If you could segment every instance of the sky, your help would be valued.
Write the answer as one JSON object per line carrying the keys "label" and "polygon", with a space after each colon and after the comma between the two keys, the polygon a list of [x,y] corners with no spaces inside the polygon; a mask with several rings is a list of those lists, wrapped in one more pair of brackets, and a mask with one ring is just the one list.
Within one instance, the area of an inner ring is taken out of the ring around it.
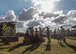
{"label": "sky", "polygon": [[[24,0],[0,0],[0,15],[4,15],[8,10],[12,9],[17,12],[18,11],[22,9],[23,8],[28,8],[32,6],[33,6],[31,1],[33,0],[26,0],[28,1]],[[57,2],[55,6],[56,10],[64,10],[64,13],[66,13],[70,10],[75,10],[76,8],[76,0],[62,0],[59,2]],[[46,0],[48,1],[50,0]],[[53,0],[51,0],[51,1],[52,1]],[[49,5],[49,4],[48,3],[48,5]]]}
{"label": "sky", "polygon": [[33,26],[38,27],[39,26],[44,27],[48,26],[52,29],[56,28],[60,28],[58,27],[62,25],[65,27],[69,28],[73,25],[75,25],[76,21],[76,0],[0,0],[0,22],[5,21],[17,21],[17,26],[16,24],[17,31],[19,31],[23,32],[27,29],[24,29],[30,26]]}

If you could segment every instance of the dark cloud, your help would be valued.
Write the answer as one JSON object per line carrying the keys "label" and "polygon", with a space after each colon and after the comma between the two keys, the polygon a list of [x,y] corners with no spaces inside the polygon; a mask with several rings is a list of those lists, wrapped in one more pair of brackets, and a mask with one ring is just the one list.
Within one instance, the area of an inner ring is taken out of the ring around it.
{"label": "dark cloud", "polygon": [[33,15],[36,14],[36,9],[32,8],[26,9],[25,8],[20,12],[19,17],[18,19],[22,21],[26,21],[32,19],[33,19]]}
{"label": "dark cloud", "polygon": [[43,18],[47,18],[56,17],[62,14],[64,12],[60,11],[56,11],[56,12],[47,13],[43,12],[40,14],[39,15],[39,16],[43,16]]}
{"label": "dark cloud", "polygon": [[37,21],[32,21],[34,22],[30,22],[26,25],[29,26],[37,26],[41,24]]}
{"label": "dark cloud", "polygon": [[64,15],[62,16],[55,17],[57,18],[52,21],[53,22],[61,24],[64,23],[64,22],[67,18],[68,17]]}
{"label": "dark cloud", "polygon": [[20,21],[16,23],[16,27],[19,28],[24,28],[24,22]]}
{"label": "dark cloud", "polygon": [[43,18],[48,18],[55,17],[59,16],[59,14],[49,13],[44,13],[46,14],[42,13],[38,15],[43,16]]}

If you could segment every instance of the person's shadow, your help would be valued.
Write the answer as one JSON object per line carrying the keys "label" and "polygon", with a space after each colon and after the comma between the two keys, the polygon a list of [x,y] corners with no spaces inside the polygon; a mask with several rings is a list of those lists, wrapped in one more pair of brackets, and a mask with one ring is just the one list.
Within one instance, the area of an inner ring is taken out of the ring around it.
{"label": "person's shadow", "polygon": [[[7,49],[10,47],[0,47],[0,50]],[[5,46],[7,44],[0,44],[0,46]]]}
{"label": "person's shadow", "polygon": [[7,49],[10,47],[2,47],[4,48],[0,48],[0,50]]}
{"label": "person's shadow", "polygon": [[0,44],[0,46],[2,46],[6,45],[5,42],[4,44]]}
{"label": "person's shadow", "polygon": [[76,46],[66,43],[65,43],[67,46],[71,48],[75,51],[76,51]]}
{"label": "person's shadow", "polygon": [[26,53],[28,51],[33,51],[39,47],[41,45],[39,43],[35,43],[33,44],[32,45],[32,46],[26,48],[25,51],[21,52],[23,53]]}
{"label": "person's shadow", "polygon": [[15,50],[15,49],[25,45],[24,43],[21,43],[9,49],[8,52]]}
{"label": "person's shadow", "polygon": [[67,39],[76,40],[76,38],[69,38]]}
{"label": "person's shadow", "polygon": [[58,42],[61,47],[65,47],[62,42]]}
{"label": "person's shadow", "polygon": [[46,46],[45,44],[46,48],[45,51],[50,51],[51,49],[51,45],[49,41],[48,42]]}

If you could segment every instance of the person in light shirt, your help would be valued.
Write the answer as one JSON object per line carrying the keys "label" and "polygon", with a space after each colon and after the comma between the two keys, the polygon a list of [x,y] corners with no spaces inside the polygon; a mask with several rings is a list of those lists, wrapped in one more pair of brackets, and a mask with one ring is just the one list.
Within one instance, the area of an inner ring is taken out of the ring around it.
{"label": "person in light shirt", "polygon": [[65,35],[66,37],[65,28],[64,30],[63,26],[59,27],[61,28],[60,32],[63,42],[66,43],[66,38]]}

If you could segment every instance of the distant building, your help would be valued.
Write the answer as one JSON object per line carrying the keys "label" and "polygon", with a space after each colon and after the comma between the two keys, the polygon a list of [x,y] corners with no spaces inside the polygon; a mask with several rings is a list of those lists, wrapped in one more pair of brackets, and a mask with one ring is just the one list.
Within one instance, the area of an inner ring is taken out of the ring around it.
{"label": "distant building", "polygon": [[76,30],[76,25],[75,25],[71,27],[73,30]]}
{"label": "distant building", "polygon": [[1,22],[0,25],[0,36],[16,36],[16,23],[14,22]]}
{"label": "distant building", "polygon": [[73,36],[76,36],[76,25],[75,25],[70,28],[72,28],[72,32],[71,30]]}

